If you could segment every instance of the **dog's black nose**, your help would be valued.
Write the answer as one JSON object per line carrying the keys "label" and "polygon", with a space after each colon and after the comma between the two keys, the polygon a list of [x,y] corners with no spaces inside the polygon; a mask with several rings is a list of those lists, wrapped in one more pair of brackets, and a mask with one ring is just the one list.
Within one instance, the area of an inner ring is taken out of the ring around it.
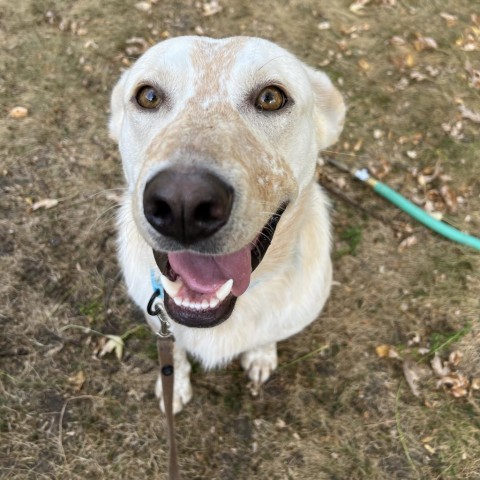
{"label": "dog's black nose", "polygon": [[215,175],[207,171],[181,172],[174,169],[168,169],[158,173],[146,185],[143,196],[144,214],[149,223],[161,234],[174,239],[184,244],[190,244],[211,236],[227,223],[233,205],[233,188]]}

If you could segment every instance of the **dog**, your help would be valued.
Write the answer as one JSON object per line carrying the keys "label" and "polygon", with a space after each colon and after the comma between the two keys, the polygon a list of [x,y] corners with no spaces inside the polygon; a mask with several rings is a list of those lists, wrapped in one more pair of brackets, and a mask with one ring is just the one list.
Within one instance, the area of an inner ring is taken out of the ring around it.
{"label": "dog", "polygon": [[[343,99],[326,74],[309,67],[280,46],[263,39],[248,37],[217,39],[189,36],[169,39],[150,48],[120,78],[111,95],[110,135],[118,144],[127,185],[118,217],[118,255],[130,297],[144,310],[152,294],[151,274],[161,281],[164,291],[164,307],[171,320],[171,329],[176,340],[174,349],[175,371],[173,410],[177,414],[192,397],[188,354],[200,360],[206,369],[221,366],[239,356],[256,393],[277,366],[277,343],[297,333],[318,317],[330,292],[332,277],[328,201],[315,179],[318,152],[336,142],[342,129],[345,112]],[[146,319],[155,332],[161,327],[157,318],[146,314]],[[163,411],[161,379],[157,380],[156,393]]]}

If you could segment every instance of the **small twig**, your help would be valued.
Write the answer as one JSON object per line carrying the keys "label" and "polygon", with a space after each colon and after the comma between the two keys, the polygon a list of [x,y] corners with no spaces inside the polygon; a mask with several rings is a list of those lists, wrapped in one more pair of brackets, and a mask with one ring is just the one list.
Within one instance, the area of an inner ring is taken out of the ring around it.
{"label": "small twig", "polygon": [[338,197],[346,203],[355,208],[359,209],[367,215],[395,229],[395,227],[392,223],[381,216],[370,210],[364,207],[348,196],[339,190],[335,188],[328,182],[324,181],[320,177],[319,182],[321,186],[331,193]]}
{"label": "small twig", "polygon": [[105,311],[107,311],[109,307],[111,299],[113,295],[115,289],[119,283],[122,277],[122,273],[119,271],[114,278],[112,283],[106,292],[104,298],[104,305]]}
{"label": "small twig", "polygon": [[102,398],[89,395],[82,395],[80,396],[74,397],[67,399],[62,407],[60,414],[59,421],[59,425],[58,444],[60,452],[63,458],[65,464],[67,464],[67,460],[65,452],[63,445],[63,420],[66,410],[67,406],[70,401],[87,399],[92,400]]}
{"label": "small twig", "polygon": [[310,358],[330,348],[330,344],[326,344],[308,353],[289,362],[282,364],[277,368],[279,369],[286,368],[291,366],[295,364]]}

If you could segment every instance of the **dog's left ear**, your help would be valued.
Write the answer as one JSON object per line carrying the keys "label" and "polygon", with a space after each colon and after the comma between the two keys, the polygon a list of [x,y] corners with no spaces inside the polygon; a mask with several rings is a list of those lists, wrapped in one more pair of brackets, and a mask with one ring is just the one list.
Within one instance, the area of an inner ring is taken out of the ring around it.
{"label": "dog's left ear", "polygon": [[326,148],[336,142],[343,128],[346,108],[341,94],[333,85],[331,81],[326,74],[308,67],[307,72],[311,81],[314,93],[314,110],[316,125],[317,139],[319,150]]}
{"label": "dog's left ear", "polygon": [[109,133],[111,138],[116,142],[118,142],[122,122],[124,113],[124,109],[123,92],[126,79],[127,72],[124,72],[119,80],[115,86],[112,92],[110,103],[110,110],[111,110],[109,122]]}

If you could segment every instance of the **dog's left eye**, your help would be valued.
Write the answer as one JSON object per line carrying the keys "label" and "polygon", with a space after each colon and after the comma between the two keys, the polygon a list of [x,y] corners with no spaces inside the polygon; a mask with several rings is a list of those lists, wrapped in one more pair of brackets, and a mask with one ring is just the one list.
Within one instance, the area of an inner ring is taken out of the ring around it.
{"label": "dog's left eye", "polygon": [[275,111],[280,109],[284,107],[287,101],[287,96],[279,87],[273,86],[266,87],[260,92],[255,101],[255,106],[258,111]]}
{"label": "dog's left eye", "polygon": [[162,97],[157,91],[154,87],[147,85],[141,87],[137,92],[135,98],[138,105],[143,108],[148,109],[153,109],[157,107],[162,101]]}

